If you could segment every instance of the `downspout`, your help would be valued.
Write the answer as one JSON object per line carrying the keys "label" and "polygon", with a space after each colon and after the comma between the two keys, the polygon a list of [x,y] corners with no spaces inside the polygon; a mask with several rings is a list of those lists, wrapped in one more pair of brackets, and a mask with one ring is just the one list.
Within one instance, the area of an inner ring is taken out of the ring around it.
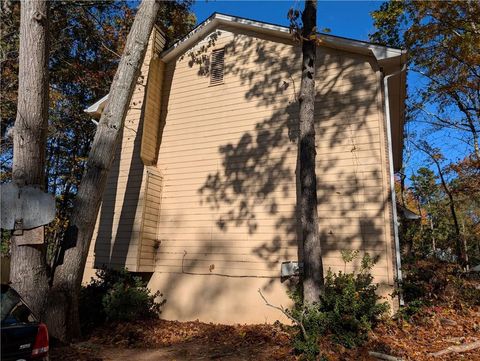
{"label": "downspout", "polygon": [[[385,107],[384,105],[387,131],[388,154],[390,173],[390,188],[392,204],[392,212],[394,227],[394,237],[396,256],[396,260],[397,282],[401,285],[403,281],[403,277],[401,267],[401,258],[398,225],[399,227],[396,204],[395,185],[393,157],[392,137],[391,132],[391,123],[388,88],[388,79],[393,76],[397,75],[406,70],[406,63],[404,63],[402,69],[383,77],[384,97]],[[403,294],[400,294],[400,306],[404,306]]]}

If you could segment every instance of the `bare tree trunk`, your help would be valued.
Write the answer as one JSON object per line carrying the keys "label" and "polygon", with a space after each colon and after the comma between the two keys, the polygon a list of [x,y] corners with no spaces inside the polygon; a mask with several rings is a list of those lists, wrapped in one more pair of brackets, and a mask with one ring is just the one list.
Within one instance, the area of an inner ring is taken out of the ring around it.
{"label": "bare tree trunk", "polygon": [[400,192],[402,204],[403,207],[407,208],[405,200],[405,182],[406,176],[403,172],[404,170],[402,167],[402,170],[400,174],[400,187],[401,185]]}
{"label": "bare tree trunk", "polygon": [[433,222],[432,213],[431,208],[432,210],[431,204],[429,199],[428,198],[427,202],[429,217],[432,243],[432,249],[434,253],[436,249],[436,242],[434,234],[434,226]]}
{"label": "bare tree trunk", "polygon": [[474,153],[476,157],[476,158],[480,160],[480,149],[479,145],[478,134],[475,128],[475,127],[470,128],[472,129],[473,141]]}
{"label": "bare tree trunk", "polygon": [[442,186],[449,199],[449,206],[454,224],[455,231],[456,235],[456,250],[457,256],[462,266],[468,266],[468,257],[467,252],[466,241],[461,232],[457,217],[453,195],[445,180],[439,163],[437,159],[433,156],[431,157],[435,164],[437,168],[440,178]]}
{"label": "bare tree trunk", "polygon": [[323,271],[322,254],[318,228],[316,176],[315,161],[316,156],[314,120],[315,86],[316,36],[316,23],[317,1],[305,1],[305,7],[302,17],[303,26],[302,35],[303,39],[302,46],[303,57],[302,64],[302,74],[299,101],[300,105],[299,122],[299,139],[298,148],[300,163],[300,198],[299,203],[300,217],[303,235],[303,294],[305,304],[311,304],[319,301],[320,293],[324,282]]}
{"label": "bare tree trunk", "polygon": [[439,160],[442,157],[438,154],[436,154],[436,150],[430,147],[426,142],[422,142],[420,146],[412,141],[412,143],[415,147],[429,156],[435,165],[439,174],[442,186],[449,200],[449,206],[453,221],[456,237],[455,241],[456,247],[456,253],[459,261],[461,265],[468,268],[469,263],[467,251],[467,246],[465,237],[461,233],[457,215],[453,195],[444,177]]}
{"label": "bare tree trunk", "polygon": [[100,203],[106,185],[107,177],[113,161],[116,147],[123,128],[125,118],[145,55],[150,35],[152,31],[160,5],[160,1],[143,0],[139,7],[137,14],[127,39],[126,46],[110,89],[108,103],[99,122],[87,163],[85,172],[76,196],[74,208],[62,247],[61,264],[57,265],[55,270],[47,313],[47,319],[50,331],[53,335],[61,340],[66,341],[77,338],[80,334],[78,308],[78,298],[84,269]]}
{"label": "bare tree trunk", "polygon": [[[17,113],[14,130],[13,171],[12,180],[20,186],[31,185],[44,188],[46,140],[48,121],[48,49],[47,45],[48,27],[48,11],[47,0],[26,0],[21,2],[19,58],[19,79]],[[48,281],[45,255],[46,245],[17,245],[23,236],[12,236],[11,253],[11,268],[10,273],[13,286],[28,303],[38,316],[42,317],[48,291]]]}
{"label": "bare tree trunk", "polygon": [[436,242],[435,237],[433,231],[434,233],[434,230],[433,221],[431,217],[430,218],[430,227],[432,234],[431,233],[432,245],[432,249],[434,253],[436,250]]}

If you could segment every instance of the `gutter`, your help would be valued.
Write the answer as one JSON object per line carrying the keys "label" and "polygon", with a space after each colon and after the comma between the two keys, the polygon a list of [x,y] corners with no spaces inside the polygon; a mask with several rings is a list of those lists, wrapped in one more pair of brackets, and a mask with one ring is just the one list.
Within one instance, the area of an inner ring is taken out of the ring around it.
{"label": "gutter", "polygon": [[[403,67],[399,70],[383,77],[384,97],[385,107],[384,105],[387,131],[388,154],[390,173],[390,188],[392,204],[392,213],[394,225],[394,238],[396,254],[396,262],[397,280],[399,284],[402,284],[403,278],[401,267],[401,260],[399,236],[398,226],[399,226],[396,206],[395,183],[394,175],[393,154],[391,127],[391,123],[388,88],[388,79],[406,70],[406,63],[404,63]],[[404,306],[403,294],[400,294],[400,306]]]}

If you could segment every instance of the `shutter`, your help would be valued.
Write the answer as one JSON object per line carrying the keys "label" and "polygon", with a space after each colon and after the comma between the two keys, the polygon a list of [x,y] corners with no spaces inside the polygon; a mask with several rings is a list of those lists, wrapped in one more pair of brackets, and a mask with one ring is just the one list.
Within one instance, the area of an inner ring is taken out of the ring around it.
{"label": "shutter", "polygon": [[212,52],[211,60],[210,77],[210,85],[216,85],[223,84],[224,72],[224,49],[219,49]]}

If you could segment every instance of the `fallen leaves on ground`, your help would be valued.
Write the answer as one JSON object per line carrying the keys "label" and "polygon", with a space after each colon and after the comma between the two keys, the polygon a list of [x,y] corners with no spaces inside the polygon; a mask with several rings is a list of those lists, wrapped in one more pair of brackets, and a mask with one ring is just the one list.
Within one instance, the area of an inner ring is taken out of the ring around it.
{"label": "fallen leaves on ground", "polygon": [[480,340],[480,311],[479,307],[468,308],[426,307],[409,322],[391,320],[380,325],[371,335],[369,345],[371,350],[377,349],[386,353],[401,357],[405,360],[416,360],[420,361],[427,360],[480,360],[480,349],[474,350],[460,354],[451,354],[436,358],[429,356],[429,354],[445,349],[449,346],[472,342]]}
{"label": "fallen leaves on ground", "polygon": [[50,361],[103,361],[103,358],[99,356],[100,352],[98,347],[89,348],[82,347],[82,344],[76,344],[74,345],[67,345],[57,346],[51,347],[50,352]]}
{"label": "fallen leaves on ground", "polygon": [[[105,347],[128,348],[166,348],[176,352],[176,360],[216,359],[221,360],[298,360],[291,347],[291,343],[295,328],[277,323],[273,325],[264,324],[258,325],[222,325],[196,321],[186,322],[159,320],[116,324],[96,330],[89,343]],[[387,320],[380,324],[370,335],[370,340],[365,346],[355,349],[348,349],[336,344],[326,337],[320,341],[322,353],[331,361],[356,360],[375,360],[367,352],[374,351],[400,357],[404,360],[426,361],[441,360],[480,360],[480,349],[458,354],[451,354],[435,358],[428,355],[451,346],[480,340],[480,308],[453,307],[425,307],[409,322],[397,320]]]}
{"label": "fallen leaves on ground", "polygon": [[185,354],[194,354],[191,359],[218,359],[222,360],[226,357],[235,356],[241,357],[255,355],[255,360],[295,360],[291,352],[291,340],[294,328],[277,323],[273,325],[266,324],[256,325],[225,325],[199,322],[199,321],[186,322],[159,320],[116,324],[106,328],[98,329],[88,342],[110,346],[149,348],[170,347],[184,348]]}

